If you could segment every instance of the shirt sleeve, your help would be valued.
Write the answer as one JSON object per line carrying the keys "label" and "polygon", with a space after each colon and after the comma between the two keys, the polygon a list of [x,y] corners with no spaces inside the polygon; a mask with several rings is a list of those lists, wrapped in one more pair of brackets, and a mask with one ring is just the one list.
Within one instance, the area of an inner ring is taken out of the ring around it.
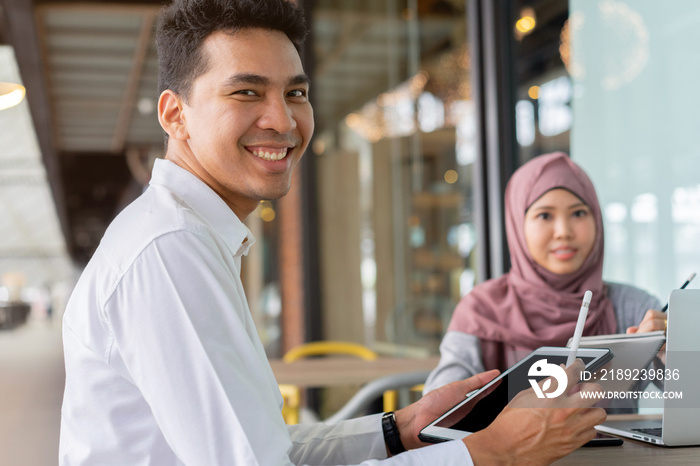
{"label": "shirt sleeve", "polygon": [[[660,310],[662,306],[660,301],[654,296],[641,289],[630,285],[612,282],[606,282],[608,289],[608,297],[612,303],[615,311],[617,323],[617,333],[626,333],[627,327],[639,325],[647,311],[651,309]],[[620,413],[637,412],[638,404],[637,400],[614,400],[608,410],[609,413]],[[650,384],[650,380],[641,380],[629,388],[632,390],[644,390]],[[663,368],[664,364],[656,356],[648,367]],[[663,380],[654,380],[653,384],[663,391]]]}
{"label": "shirt sleeve", "polygon": [[302,424],[289,426],[293,447],[291,455],[294,464],[305,465],[330,464],[359,464],[363,466],[378,465],[414,466],[423,465],[428,466],[448,464],[473,465],[472,461],[465,444],[459,440],[433,445],[403,453],[388,459],[381,429],[381,413],[340,422],[334,425],[318,424]]}
{"label": "shirt sleeve", "polygon": [[617,333],[626,333],[626,329],[631,326],[635,326],[639,324],[648,310],[653,309],[660,310],[662,306],[659,300],[654,296],[641,289],[629,285],[611,282],[606,282],[608,289],[608,297],[612,303],[615,311],[617,323]]}
{"label": "shirt sleeve", "polygon": [[426,381],[423,392],[424,394],[439,387],[458,380],[462,380],[484,371],[481,353],[480,341],[478,337],[458,331],[448,331],[440,345],[440,351],[441,357],[438,365],[430,374]]}

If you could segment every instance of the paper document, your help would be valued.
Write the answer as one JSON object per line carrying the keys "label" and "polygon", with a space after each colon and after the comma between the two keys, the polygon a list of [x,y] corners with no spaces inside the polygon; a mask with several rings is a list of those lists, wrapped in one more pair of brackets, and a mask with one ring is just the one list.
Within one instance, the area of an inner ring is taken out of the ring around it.
{"label": "paper document", "polygon": [[[645,386],[652,378],[649,372],[652,368],[648,367],[666,340],[665,330],[636,334],[620,334],[589,336],[581,338],[579,348],[609,348],[614,356],[611,362],[597,372],[591,381],[600,384],[605,391],[627,391],[636,383],[641,380]],[[567,347],[573,342],[570,338]]]}

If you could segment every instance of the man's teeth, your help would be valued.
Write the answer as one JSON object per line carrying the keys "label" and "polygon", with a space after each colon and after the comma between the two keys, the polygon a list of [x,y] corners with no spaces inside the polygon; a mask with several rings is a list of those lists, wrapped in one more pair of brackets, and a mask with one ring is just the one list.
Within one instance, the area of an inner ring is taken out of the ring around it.
{"label": "man's teeth", "polygon": [[266,160],[275,161],[282,160],[287,154],[287,150],[286,148],[279,152],[270,152],[259,150],[254,150],[253,153],[258,157]]}

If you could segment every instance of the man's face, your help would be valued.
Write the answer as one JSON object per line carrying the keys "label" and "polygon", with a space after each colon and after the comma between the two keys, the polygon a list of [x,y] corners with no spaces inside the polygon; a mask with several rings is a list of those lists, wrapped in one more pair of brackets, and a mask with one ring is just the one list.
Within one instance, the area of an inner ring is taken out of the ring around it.
{"label": "man's face", "polygon": [[289,39],[282,32],[257,29],[244,29],[232,35],[221,32],[214,33],[203,43],[203,51],[209,62],[208,71],[196,78],[193,83],[187,103],[183,103],[181,116],[186,132],[186,139],[173,154],[168,150],[168,157],[191,171],[219,194],[241,219],[249,214],[260,200],[275,199],[285,195],[290,187],[292,173],[308,144],[313,132],[313,113],[308,98],[308,79],[304,73],[298,53]]}

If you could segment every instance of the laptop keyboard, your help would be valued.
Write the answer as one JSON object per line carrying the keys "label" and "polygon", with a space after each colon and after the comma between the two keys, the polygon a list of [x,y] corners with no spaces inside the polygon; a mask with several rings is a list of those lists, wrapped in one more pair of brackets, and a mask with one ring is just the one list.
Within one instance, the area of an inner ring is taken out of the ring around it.
{"label": "laptop keyboard", "polygon": [[654,428],[635,428],[631,429],[632,431],[654,436],[659,437],[663,436],[662,435],[662,429],[661,427],[658,427]]}

